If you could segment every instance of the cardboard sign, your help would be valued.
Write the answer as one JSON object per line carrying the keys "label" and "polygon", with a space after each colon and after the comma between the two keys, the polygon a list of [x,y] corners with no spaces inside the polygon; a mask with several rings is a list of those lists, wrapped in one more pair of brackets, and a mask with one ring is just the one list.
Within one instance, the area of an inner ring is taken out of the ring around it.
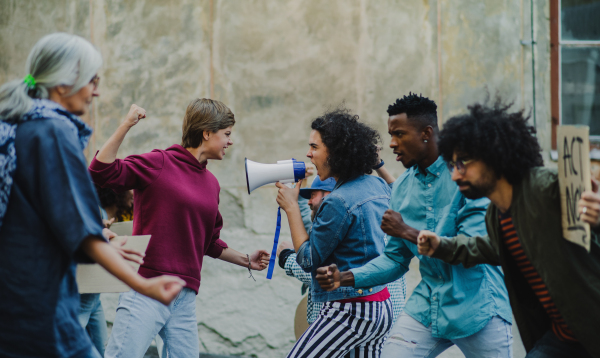
{"label": "cardboard sign", "polygon": [[119,236],[131,236],[133,231],[133,221],[126,221],[122,222],[117,222],[111,225],[109,229]]}
{"label": "cardboard sign", "polygon": [[591,191],[591,177],[589,151],[589,127],[585,126],[559,126],[557,132],[558,166],[558,172],[561,200],[562,224],[564,238],[576,244],[583,246],[589,253],[591,238],[589,224],[583,223],[580,219],[578,207],[578,203],[584,191]]}
{"label": "cardboard sign", "polygon": [[[124,283],[111,274],[98,264],[79,264],[77,267],[76,277],[79,293],[104,293],[127,292],[130,288]],[[123,247],[145,252],[151,236],[145,235],[143,236],[127,236],[127,242]],[[130,261],[127,261],[137,272],[140,265]],[[117,240],[124,237],[117,237],[112,240]]]}

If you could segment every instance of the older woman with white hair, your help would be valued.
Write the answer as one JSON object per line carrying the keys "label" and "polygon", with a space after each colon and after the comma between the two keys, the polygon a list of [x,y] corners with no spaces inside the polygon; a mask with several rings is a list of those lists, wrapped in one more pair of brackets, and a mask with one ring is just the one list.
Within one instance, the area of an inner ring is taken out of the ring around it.
{"label": "older woman with white hair", "polygon": [[185,284],[180,278],[164,276],[146,279],[138,275],[124,260],[116,248],[108,244],[98,211],[99,203],[89,176],[83,151],[93,130],[78,117],[88,112],[93,97],[98,96],[98,70],[102,63],[101,55],[89,42],[80,37],[63,33],[56,33],[44,37],[34,46],[26,62],[27,77],[6,83],[0,89],[0,318],[0,357],[100,357],[77,319],[79,308],[79,297],[75,278],[76,260],[95,261],[134,289],[165,304],[173,300]]}

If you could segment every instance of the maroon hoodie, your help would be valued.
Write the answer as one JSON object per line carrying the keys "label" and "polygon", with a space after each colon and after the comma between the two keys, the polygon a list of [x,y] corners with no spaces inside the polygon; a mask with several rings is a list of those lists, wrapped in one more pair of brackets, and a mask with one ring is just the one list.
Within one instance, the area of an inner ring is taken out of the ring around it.
{"label": "maroon hoodie", "polygon": [[146,251],[146,257],[138,272],[144,277],[149,278],[165,274],[177,276],[186,281],[188,287],[198,292],[204,254],[217,259],[228,245],[218,238],[223,222],[218,209],[220,186],[215,176],[206,169],[206,162],[201,164],[193,155],[180,145],[174,145],[165,150],[157,150],[141,155],[132,155],[122,160],[118,159],[110,164],[103,163],[94,158],[89,168],[93,181],[98,185],[120,191],[134,189],[134,216],[133,235],[152,235]]}

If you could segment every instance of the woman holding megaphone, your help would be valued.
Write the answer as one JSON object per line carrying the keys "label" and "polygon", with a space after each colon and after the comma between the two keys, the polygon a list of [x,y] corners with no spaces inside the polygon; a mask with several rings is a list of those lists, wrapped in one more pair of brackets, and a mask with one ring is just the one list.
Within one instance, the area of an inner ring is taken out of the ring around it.
{"label": "woman holding megaphone", "polygon": [[393,318],[390,295],[385,285],[356,289],[352,287],[341,287],[328,291],[323,290],[315,279],[317,268],[334,264],[342,270],[348,270],[359,267],[382,254],[384,249],[384,234],[380,227],[382,216],[389,204],[390,188],[383,179],[369,175],[378,162],[378,149],[379,133],[359,121],[357,116],[344,109],[337,109],[315,119],[312,123],[307,156],[316,167],[321,180],[333,177],[338,182],[333,190],[323,201],[315,216],[310,234],[305,231],[298,205],[299,184],[293,190],[277,182],[279,189],[277,202],[287,214],[298,264],[307,272],[311,272],[313,279],[311,294],[314,302],[325,302],[317,319],[300,338],[287,357],[343,357],[352,352],[359,356],[379,357]]}
{"label": "woman holding megaphone", "polygon": [[164,273],[179,277],[186,282],[186,286],[172,305],[165,306],[154,300],[141,296],[134,290],[121,294],[112,333],[104,357],[142,357],[155,336],[159,334],[165,343],[163,350],[170,357],[199,357],[199,344],[195,307],[195,300],[200,284],[200,274],[204,256],[208,255],[252,270],[262,270],[268,266],[269,255],[265,250],[259,250],[250,255],[240,253],[230,248],[219,237],[223,221],[218,209],[220,186],[215,176],[206,169],[208,160],[222,160],[228,147],[233,144],[230,138],[235,120],[232,111],[221,102],[208,99],[195,99],[188,105],[183,122],[182,144],[140,155],[131,155],[122,160],[116,158],[117,151],[129,130],[146,116],[145,110],[133,104],[126,118],[97,154],[89,169],[95,184],[119,191],[134,189],[134,235],[152,235],[139,274],[145,277],[153,277]]}

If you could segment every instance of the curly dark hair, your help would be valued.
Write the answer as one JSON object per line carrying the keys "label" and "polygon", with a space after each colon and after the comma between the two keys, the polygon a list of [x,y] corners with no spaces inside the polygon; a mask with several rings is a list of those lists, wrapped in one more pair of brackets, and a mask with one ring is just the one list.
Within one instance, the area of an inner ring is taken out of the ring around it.
{"label": "curly dark hair", "polygon": [[387,111],[389,116],[393,116],[399,114],[406,113],[408,119],[417,125],[418,129],[421,130],[430,125],[434,130],[438,130],[437,117],[437,106],[435,102],[426,97],[409,92],[408,96],[405,95],[402,99],[397,99],[395,103],[389,106]]}
{"label": "curly dark hair", "polygon": [[453,117],[444,123],[444,127],[440,135],[438,146],[440,153],[446,161],[451,161],[455,151],[467,155],[473,159],[481,160],[487,165],[492,168],[497,178],[504,177],[512,185],[518,184],[532,167],[544,166],[540,146],[535,135],[536,131],[534,127],[527,124],[530,115],[524,115],[524,110],[510,113],[509,110],[514,103],[504,104],[501,99],[497,98],[492,105],[488,105],[489,100],[482,104],[475,104],[468,107],[469,113]]}
{"label": "curly dark hair", "polygon": [[116,205],[117,209],[115,216],[115,219],[117,222],[122,221],[127,217],[132,217],[133,213],[133,207],[127,205],[127,197],[128,193],[127,191],[118,193],[109,188],[102,188],[96,185],[95,185],[97,193],[99,197],[100,201],[100,206],[103,208],[107,208]]}
{"label": "curly dark hair", "polygon": [[380,141],[380,136],[378,132],[367,125],[358,121],[360,116],[351,113],[350,110],[341,107],[328,112],[313,120],[311,128],[318,131],[321,136],[322,141],[327,148],[329,156],[328,159],[328,164],[332,174],[338,177],[341,181],[353,179],[364,174],[371,174],[378,160],[377,146]]}

